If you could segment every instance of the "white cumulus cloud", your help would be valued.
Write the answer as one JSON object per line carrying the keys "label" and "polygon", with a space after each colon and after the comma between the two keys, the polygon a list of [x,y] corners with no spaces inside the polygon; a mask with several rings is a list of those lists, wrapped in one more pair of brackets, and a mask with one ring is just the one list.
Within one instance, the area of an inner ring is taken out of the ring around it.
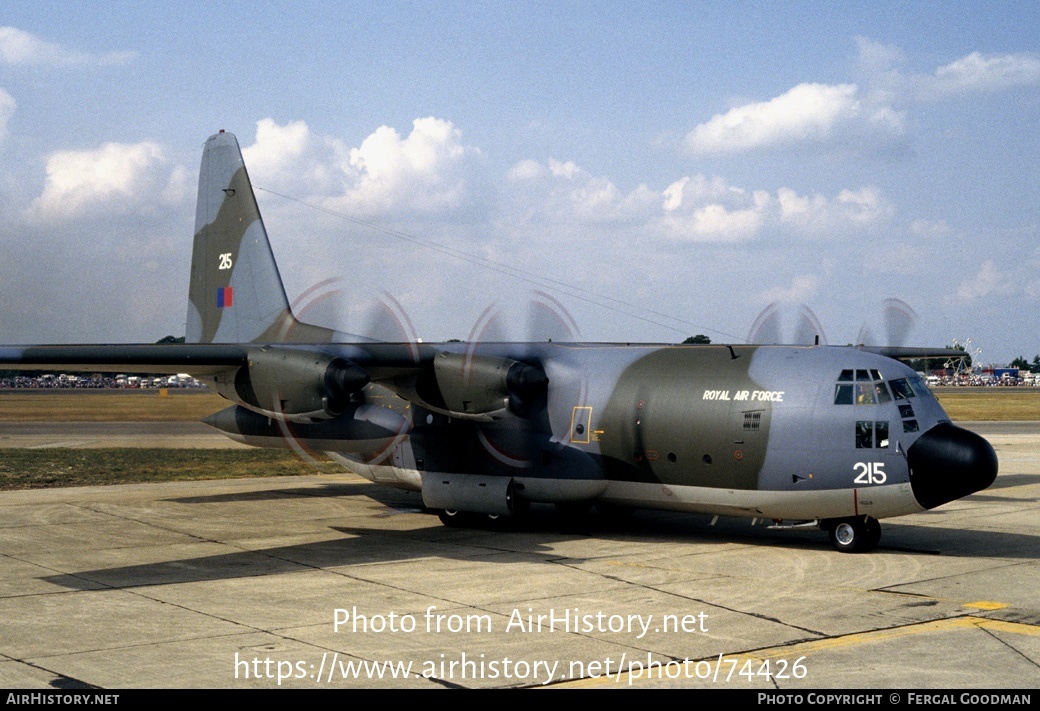
{"label": "white cumulus cloud", "polygon": [[292,121],[282,126],[269,117],[257,121],[256,139],[253,144],[242,148],[243,158],[255,187],[287,191],[294,195],[324,196],[342,193],[346,179],[341,169],[348,148],[338,139],[315,135],[304,121]]}
{"label": "white cumulus cloud", "polygon": [[734,153],[760,149],[785,148],[808,144],[834,145],[848,142],[853,137],[871,136],[889,141],[905,131],[903,115],[887,106],[875,106],[861,99],[856,84],[831,85],[803,83],[768,101],[747,104],[715,116],[694,128],[685,138],[685,149],[692,155]]}
{"label": "white cumulus cloud", "polygon": [[350,182],[343,199],[347,205],[365,212],[382,212],[395,207],[404,207],[426,213],[457,210],[473,199],[470,183],[479,174],[483,156],[479,148],[463,145],[461,131],[449,121],[433,117],[414,119],[411,132],[403,137],[392,127],[382,126],[366,138],[359,147],[352,148],[343,169]]}
{"label": "white cumulus cloud", "polygon": [[5,63],[15,65],[37,65],[60,66],[92,65],[96,66],[123,65],[132,61],[137,55],[133,52],[86,53],[67,49],[60,45],[43,40],[28,32],[9,26],[0,27],[0,59]]}
{"label": "white cumulus cloud", "polygon": [[668,237],[681,240],[733,242],[754,240],[770,228],[784,228],[793,234],[811,238],[847,233],[851,229],[859,229],[883,222],[892,216],[894,209],[877,189],[869,186],[856,190],[843,189],[833,199],[820,194],[802,196],[790,188],[780,187],[774,194],[763,190],[748,190],[727,184],[723,179],[694,176],[675,181],[662,192],[660,224]]}
{"label": "white cumulus cloud", "polygon": [[[463,144],[460,130],[447,120],[429,117],[414,120],[411,131],[406,137],[390,126],[380,126],[356,147],[350,147],[341,139],[314,133],[303,120],[280,124],[269,117],[258,121],[255,143],[242,149],[254,186],[283,190],[294,196],[318,199],[327,207],[354,215],[375,215],[392,213],[405,218],[409,213],[427,215],[461,210],[475,201],[474,184],[482,180],[483,154],[479,149]],[[516,179],[522,177],[524,168],[520,168]]]}
{"label": "white cumulus cloud", "polygon": [[609,178],[593,175],[573,162],[550,158],[544,162],[525,160],[516,163],[507,173],[507,190],[501,197],[500,207],[508,223],[520,220],[536,220],[543,224],[554,223],[563,225],[586,224],[598,224],[639,221],[650,217],[661,202],[661,196],[642,185],[627,193],[619,189]]}
{"label": "white cumulus cloud", "polygon": [[1018,86],[1040,84],[1040,58],[1031,54],[1011,54],[987,56],[976,51],[966,56],[937,69],[933,77],[925,83],[925,88],[930,92],[939,96],[981,91],[995,91]]}
{"label": "white cumulus cloud", "polygon": [[155,143],[148,141],[134,144],[107,143],[95,150],[54,152],[46,160],[46,183],[42,194],[31,203],[29,214],[43,221],[58,221],[77,217],[98,207],[117,212],[125,212],[158,194],[163,195],[170,187],[171,178],[163,148]]}
{"label": "white cumulus cloud", "polygon": [[932,74],[905,72],[899,68],[907,60],[898,48],[879,44],[862,37],[857,39],[860,69],[865,74],[872,100],[883,104],[936,101],[978,93],[995,92],[1013,88],[1040,84],[1040,56],[1033,53],[986,54],[976,51],[937,68]]}
{"label": "white cumulus cloud", "polygon": [[788,188],[780,188],[777,192],[777,200],[779,207],[779,219],[783,223],[800,227],[807,233],[817,234],[846,229],[850,226],[865,226],[878,223],[890,218],[894,212],[893,206],[871,185],[857,190],[842,189],[834,199],[829,199],[822,195],[803,196]]}

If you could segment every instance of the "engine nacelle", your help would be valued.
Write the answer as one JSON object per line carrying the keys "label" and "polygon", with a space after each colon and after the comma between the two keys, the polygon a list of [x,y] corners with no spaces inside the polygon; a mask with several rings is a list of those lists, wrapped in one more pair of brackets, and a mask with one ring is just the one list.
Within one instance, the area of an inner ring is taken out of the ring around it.
{"label": "engine nacelle", "polygon": [[296,449],[302,444],[316,451],[361,454],[369,457],[388,449],[401,440],[408,433],[409,423],[404,416],[387,408],[369,404],[350,403],[339,417],[304,424],[279,421],[236,404],[204,418],[203,422],[221,431],[235,441],[251,446]]}
{"label": "engine nacelle", "polygon": [[217,384],[219,390],[244,406],[272,418],[298,422],[308,422],[336,417],[342,413],[350,401],[350,396],[368,385],[369,375],[360,366],[338,357],[313,351],[266,347],[249,352],[248,365],[238,369],[234,376],[233,383]]}
{"label": "engine nacelle", "polygon": [[544,372],[540,368],[511,359],[487,356],[443,352],[436,355],[432,368],[419,376],[414,383],[411,395],[424,407],[456,418],[483,421],[499,419],[509,414],[524,416],[544,405],[548,381]]}

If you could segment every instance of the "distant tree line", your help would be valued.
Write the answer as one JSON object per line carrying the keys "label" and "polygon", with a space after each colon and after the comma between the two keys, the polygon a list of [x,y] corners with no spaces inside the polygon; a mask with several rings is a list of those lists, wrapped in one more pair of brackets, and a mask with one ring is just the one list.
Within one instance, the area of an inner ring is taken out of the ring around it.
{"label": "distant tree line", "polygon": [[1020,356],[1011,361],[1010,367],[1017,368],[1033,373],[1040,373],[1040,354],[1038,354],[1033,357],[1032,363],[1028,363],[1024,357]]}

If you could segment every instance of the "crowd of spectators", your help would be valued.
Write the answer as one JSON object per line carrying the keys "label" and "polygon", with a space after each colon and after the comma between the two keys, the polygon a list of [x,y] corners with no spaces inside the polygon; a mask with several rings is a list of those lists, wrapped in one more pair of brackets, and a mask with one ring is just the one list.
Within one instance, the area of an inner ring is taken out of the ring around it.
{"label": "crowd of spectators", "polygon": [[1006,376],[996,377],[991,373],[983,372],[979,373],[966,373],[951,375],[933,375],[928,377],[926,381],[929,386],[958,387],[999,387],[1040,386],[1040,380],[1034,374],[1022,373],[1017,376]]}

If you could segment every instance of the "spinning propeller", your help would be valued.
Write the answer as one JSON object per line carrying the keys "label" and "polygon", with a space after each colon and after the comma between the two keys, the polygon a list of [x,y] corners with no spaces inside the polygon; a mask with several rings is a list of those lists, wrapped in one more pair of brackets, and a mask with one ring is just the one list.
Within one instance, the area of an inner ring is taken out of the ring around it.
{"label": "spinning propeller", "polygon": [[[827,345],[827,340],[820,322],[812,310],[806,304],[776,301],[770,304],[760,312],[748,334],[748,342],[758,344]],[[904,301],[890,297],[883,302],[879,316],[862,325],[855,340],[856,345],[899,347],[904,346],[918,319],[916,312]]]}
{"label": "spinning propeller", "polygon": [[826,345],[827,341],[820,322],[807,305],[776,301],[768,305],[758,316],[749,331],[747,342],[757,344]]}
{"label": "spinning propeller", "polygon": [[875,327],[865,323],[860,330],[855,344],[891,346],[905,346],[909,335],[915,326],[919,316],[908,304],[901,300],[890,297],[883,302],[881,321],[884,340],[881,341]]}

